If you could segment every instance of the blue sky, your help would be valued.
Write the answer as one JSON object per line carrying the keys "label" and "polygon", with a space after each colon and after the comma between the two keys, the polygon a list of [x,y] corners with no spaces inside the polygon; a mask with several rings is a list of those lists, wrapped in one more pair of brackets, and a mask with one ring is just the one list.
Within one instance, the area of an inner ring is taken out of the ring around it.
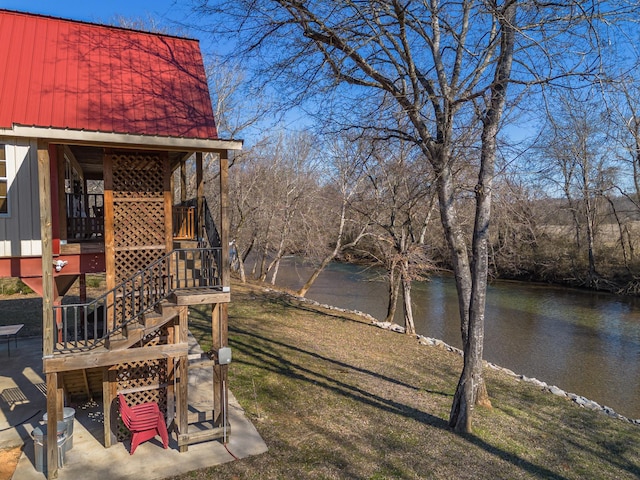
{"label": "blue sky", "polygon": [[177,6],[176,0],[103,0],[99,1],[73,0],[0,0],[0,8],[23,11],[98,23],[109,23],[114,17],[121,16],[132,18],[146,18],[150,15],[154,17],[176,20],[182,20],[181,7]]}

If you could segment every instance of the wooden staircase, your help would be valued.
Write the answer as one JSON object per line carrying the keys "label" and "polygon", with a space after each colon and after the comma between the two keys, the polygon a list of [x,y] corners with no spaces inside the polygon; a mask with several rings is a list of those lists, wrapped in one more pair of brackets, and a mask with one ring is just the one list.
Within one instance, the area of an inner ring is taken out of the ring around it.
{"label": "wooden staircase", "polygon": [[187,248],[174,250],[137,273],[100,297],[86,304],[64,305],[54,306],[54,317],[58,320],[59,332],[53,350],[55,354],[75,353],[104,350],[124,350],[134,345],[147,335],[161,327],[177,314],[175,307],[213,303],[225,303],[229,301],[229,290],[221,285],[220,274],[220,249]]}
{"label": "wooden staircase", "polygon": [[156,331],[178,315],[178,311],[176,307],[176,303],[169,300],[165,300],[155,307],[155,309],[142,315],[137,321],[126,323],[122,330],[119,334],[113,334],[106,338],[105,346],[109,351],[114,351],[126,349],[142,341],[144,337]]}
{"label": "wooden staircase", "polygon": [[[214,305],[228,303],[230,299],[229,288],[221,285],[219,266],[221,262],[220,249],[195,248],[174,250],[95,300],[86,304],[56,306],[53,311],[63,337],[55,340],[53,355],[43,358],[46,374],[58,374],[68,399],[72,397],[104,398],[105,446],[112,445],[117,427],[117,413],[110,408],[117,393],[153,400],[159,390],[166,388],[167,415],[173,421],[174,410],[179,451],[186,451],[191,444],[222,438],[229,434],[229,425],[223,425],[225,390],[226,369],[210,359],[189,361],[188,326],[188,307],[192,305]],[[199,412],[187,404],[190,370],[198,371],[204,368],[215,392],[213,404],[209,411]],[[151,377],[144,377],[147,367]],[[130,374],[128,368],[142,375]],[[154,377],[161,370],[163,376]]]}

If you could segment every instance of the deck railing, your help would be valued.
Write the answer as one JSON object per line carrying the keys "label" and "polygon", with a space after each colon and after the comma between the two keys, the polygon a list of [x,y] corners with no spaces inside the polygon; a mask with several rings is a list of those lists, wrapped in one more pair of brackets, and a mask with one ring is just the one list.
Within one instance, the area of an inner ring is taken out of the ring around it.
{"label": "deck railing", "polygon": [[102,237],[104,234],[104,196],[102,193],[96,194],[74,194],[66,193],[66,200],[67,226],[67,239],[71,241],[76,240],[84,240],[96,237]]}
{"label": "deck railing", "polygon": [[[203,210],[204,224],[200,225],[197,216],[197,199],[193,198],[173,207],[174,217],[173,215],[174,235],[174,239],[187,239],[185,238],[179,238],[179,235],[184,235],[191,239],[198,239],[198,247],[207,248],[209,247],[216,248],[221,246],[220,237],[211,211],[205,196],[203,199]],[[189,225],[193,225],[193,231],[185,234],[180,222],[185,221],[184,218],[191,218],[186,215],[193,215],[193,224],[189,223],[191,220],[185,220]],[[188,210],[193,213],[182,213]]]}
{"label": "deck railing", "polygon": [[106,293],[88,303],[54,306],[54,316],[58,329],[58,333],[54,346],[55,352],[70,352],[87,351],[103,345],[109,336],[122,333],[126,325],[139,319],[145,314],[151,311],[172,293],[184,289],[221,289],[221,248],[198,248],[196,249],[177,249],[162,257]]}
{"label": "deck railing", "polygon": [[196,236],[195,207],[189,206],[173,206],[173,235],[174,239],[183,240],[195,240]]}

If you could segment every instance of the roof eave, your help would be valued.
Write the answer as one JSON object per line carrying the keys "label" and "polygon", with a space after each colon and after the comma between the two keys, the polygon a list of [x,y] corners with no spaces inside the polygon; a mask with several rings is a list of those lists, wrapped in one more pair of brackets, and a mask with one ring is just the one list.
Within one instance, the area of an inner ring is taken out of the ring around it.
{"label": "roof eave", "polygon": [[36,138],[54,143],[81,145],[146,149],[157,150],[188,151],[199,151],[242,150],[243,140],[207,139],[140,135],[106,132],[75,130],[44,127],[13,125],[10,129],[0,128],[0,137]]}

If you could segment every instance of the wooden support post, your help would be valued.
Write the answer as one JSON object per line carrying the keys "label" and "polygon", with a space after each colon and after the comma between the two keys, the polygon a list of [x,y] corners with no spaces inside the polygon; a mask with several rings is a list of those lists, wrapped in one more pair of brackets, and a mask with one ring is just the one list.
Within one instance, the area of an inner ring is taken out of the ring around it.
{"label": "wooden support post", "polygon": [[[110,150],[105,150],[103,161],[104,191],[104,226],[105,260],[107,289],[110,290],[115,287],[116,283],[115,262],[115,248],[114,225],[113,165],[112,156]],[[114,328],[111,324],[107,328]],[[111,315],[106,318],[112,318]]]}
{"label": "wooden support post", "polygon": [[[176,406],[176,415],[178,431],[178,451],[185,452],[189,449],[188,437],[189,431],[189,355],[183,355],[178,358],[178,386]],[[180,312],[178,318],[177,341],[184,343],[188,341],[189,331],[189,307],[185,306],[180,308]]]}
{"label": "wooden support post", "polygon": [[[167,406],[165,419],[168,423],[167,425],[171,428],[175,422],[176,408],[176,392],[174,379],[176,378],[176,357],[170,356],[166,358],[167,366],[167,376],[166,399],[166,404]],[[170,344],[174,344],[179,343],[179,320],[177,316],[168,325],[168,337],[167,342]]]}
{"label": "wooden support post", "polygon": [[225,150],[220,152],[220,227],[221,253],[221,279],[223,288],[227,289],[230,288],[230,269],[229,246],[229,232],[230,228],[229,205],[228,172],[229,164],[227,151]]}
{"label": "wooden support post", "polygon": [[[224,425],[224,418],[225,414],[228,410],[228,388],[227,384],[228,374],[228,366],[216,363],[213,368],[213,395],[214,413],[213,422],[215,427],[220,427]],[[216,358],[219,349],[228,345],[228,304],[222,303],[213,305],[212,312],[212,347]]]}
{"label": "wooden support post", "polygon": [[[117,282],[116,278],[117,274],[115,270],[115,246],[114,223],[113,160],[112,150],[105,148],[103,159],[104,197],[103,196],[104,208],[104,236],[106,283],[107,290],[113,289]],[[106,301],[106,308],[105,317],[107,330],[110,331],[115,327],[115,294],[110,294]]]}
{"label": "wooden support post", "polygon": [[38,167],[40,220],[42,263],[42,285],[43,307],[43,357],[53,355],[55,336],[53,309],[54,294],[53,273],[52,228],[52,216],[50,198],[50,178],[48,146],[44,143],[38,142]]}
{"label": "wooden support post", "polygon": [[47,479],[55,479],[58,475],[58,459],[57,436],[57,425],[58,417],[57,413],[58,393],[58,387],[57,383],[58,377],[58,373],[46,373],[47,399],[47,449],[46,453],[47,457]]}
{"label": "wooden support post", "polygon": [[64,155],[64,145],[57,145],[57,169],[58,191],[58,202],[59,222],[60,230],[59,234],[60,240],[67,240],[67,210],[66,203],[65,180],[65,167],[66,163]]}
{"label": "wooden support post", "polygon": [[[228,291],[230,287],[229,231],[230,227],[229,212],[228,171],[229,164],[227,150],[220,151],[220,229],[221,251],[221,278],[223,289]],[[228,365],[215,364],[213,371],[214,379],[214,426],[224,426],[225,415],[228,410],[228,389],[227,385],[228,371]],[[220,348],[228,346],[228,304],[222,303],[213,305],[212,312],[212,343],[215,354]]]}
{"label": "wooden support post", "polygon": [[162,157],[163,190],[164,206],[165,241],[165,252],[169,252],[173,250],[173,207],[172,203],[173,201],[171,189],[171,167],[169,161],[168,152],[163,152]]}
{"label": "wooden support post", "polygon": [[196,234],[197,239],[204,237],[205,233],[204,228],[205,228],[204,211],[204,191],[203,168],[203,156],[202,152],[196,152],[196,167],[197,209],[196,213],[197,217],[196,224],[197,225]]}
{"label": "wooden support post", "polygon": [[[184,355],[178,358],[178,370],[177,374],[178,382],[176,409],[179,449],[180,453],[188,451],[188,443],[184,442],[185,436],[188,435],[188,356]],[[187,342],[188,332],[188,306],[183,306],[180,311],[179,316],[178,336],[177,341],[182,342]]]}
{"label": "wooden support post", "polygon": [[[222,385],[221,366],[216,363],[213,367],[213,416],[214,426],[217,427],[222,425]],[[214,357],[217,358],[217,352],[221,346],[220,341],[220,304],[214,304],[212,307],[212,349],[214,353]]]}
{"label": "wooden support post", "polygon": [[111,445],[111,431],[110,427],[111,419],[111,406],[109,380],[109,368],[105,368],[103,371],[102,388],[103,386],[103,414],[104,444],[105,448],[109,448]]}
{"label": "wooden support post", "polygon": [[90,401],[93,401],[93,398],[86,369],[82,369],[81,371],[82,373],[82,377],[86,393]]}
{"label": "wooden support post", "polygon": [[188,451],[188,355],[179,356],[178,363],[178,378],[179,384],[177,408],[178,410],[178,438],[179,452],[183,453]]}
{"label": "wooden support post", "polygon": [[86,303],[87,297],[86,275],[85,273],[81,273],[79,276],[79,289],[80,303]]}
{"label": "wooden support post", "polygon": [[180,162],[180,200],[183,205],[187,199],[187,175],[186,162],[184,158]]}
{"label": "wooden support post", "polygon": [[[53,356],[55,338],[53,307],[54,296],[53,273],[52,224],[51,195],[51,182],[50,161],[47,143],[39,141],[37,150],[41,241],[42,263],[43,329],[43,340],[42,349],[44,358]],[[48,417],[47,426],[47,478],[52,479],[57,478],[58,470],[57,431],[58,403],[58,379],[56,373],[46,373],[47,397],[47,413]]]}
{"label": "wooden support post", "polygon": [[116,378],[117,366],[115,366],[103,369],[103,401],[104,443],[106,449],[110,447],[116,442],[117,416],[115,397],[117,397],[117,387]]}

